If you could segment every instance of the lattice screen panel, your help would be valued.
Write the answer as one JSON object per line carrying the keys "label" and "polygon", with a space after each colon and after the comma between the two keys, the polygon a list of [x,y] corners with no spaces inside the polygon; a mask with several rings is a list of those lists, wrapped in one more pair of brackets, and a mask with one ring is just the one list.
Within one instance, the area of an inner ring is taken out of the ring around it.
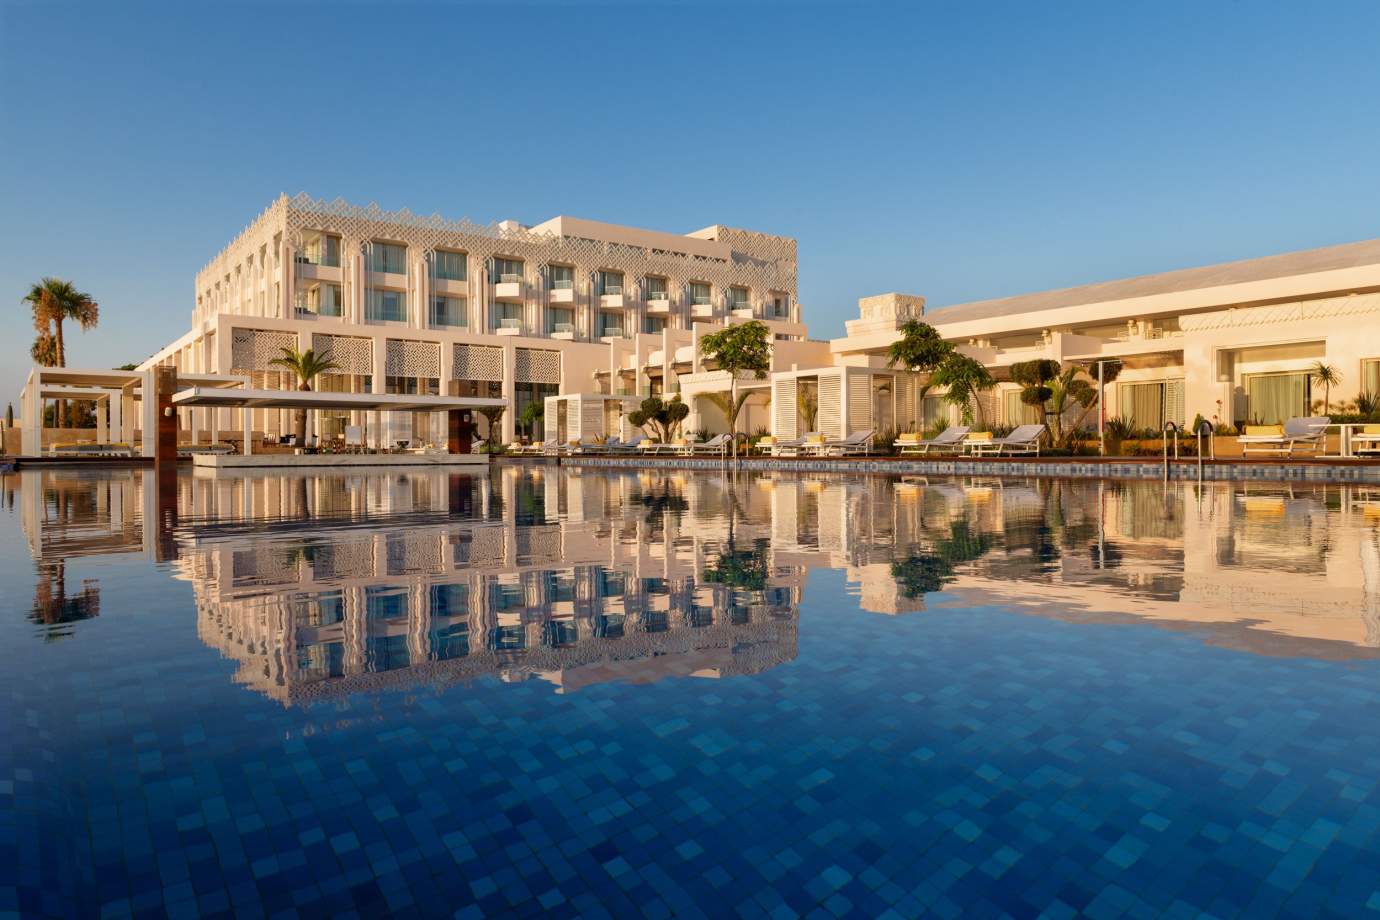
{"label": "lattice screen panel", "polygon": [[386,353],[385,366],[387,375],[429,378],[440,378],[440,348],[439,344],[409,340],[395,340],[391,339],[386,341]]}
{"label": "lattice screen panel", "polygon": [[340,368],[333,373],[369,375],[373,373],[372,339],[354,336],[343,336],[313,333],[312,338],[312,348],[319,354],[329,352],[330,357]]}
{"label": "lattice screen panel", "polygon": [[232,342],[231,370],[235,372],[263,370],[280,370],[270,361],[283,356],[283,348],[297,349],[298,341],[296,333],[245,329],[233,329]]}
{"label": "lattice screen panel", "polygon": [[503,355],[501,347],[463,344],[456,344],[453,351],[452,370],[452,377],[458,380],[503,381]]}
{"label": "lattice screen panel", "polygon": [[521,383],[559,384],[561,368],[560,353],[554,350],[517,348],[515,352],[515,381]]}

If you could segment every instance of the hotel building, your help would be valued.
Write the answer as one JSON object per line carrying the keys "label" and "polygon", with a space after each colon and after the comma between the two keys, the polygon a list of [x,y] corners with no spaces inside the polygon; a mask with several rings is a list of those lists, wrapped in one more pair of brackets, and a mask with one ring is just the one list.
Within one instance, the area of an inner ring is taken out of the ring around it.
{"label": "hotel building", "polygon": [[1380,239],[928,310],[924,297],[896,293],[860,299],[860,318],[847,323],[847,334],[829,343],[830,359],[822,366],[773,374],[772,423],[777,436],[792,436],[808,427],[802,404],[817,405],[818,430],[837,438],[866,428],[912,430],[958,414],[933,391],[922,395],[919,376],[889,368],[885,355],[906,321],[920,318],[992,372],[999,385],[981,398],[986,422],[1010,425],[1039,421],[1038,410],[1020,403],[1020,387],[1009,380],[1012,364],[1039,359],[1080,364],[1095,378],[1098,362],[1116,363],[1120,376],[1106,388],[1105,412],[1127,418],[1138,428],[1160,429],[1167,421],[1183,426],[1199,415],[1220,425],[1271,423],[1320,413],[1325,390],[1308,373],[1319,360],[1341,371],[1342,381],[1327,394],[1333,408],[1364,393],[1380,395]]}
{"label": "hotel building", "polygon": [[[676,375],[700,371],[697,337],[728,322],[758,319],[768,324],[776,341],[823,352],[818,342],[806,346],[796,294],[796,242],[789,238],[715,225],[682,236],[560,216],[530,227],[510,220],[486,225],[299,197],[280,197],[198,273],[191,330],[147,359],[138,370],[171,365],[181,374],[247,375],[254,388],[294,389],[293,375],[271,363],[286,348],[329,352],[338,369],[318,378],[317,389],[357,393],[507,398],[501,438],[511,440],[525,406],[558,392],[637,396],[677,390]],[[378,441],[440,439],[441,413],[377,413],[374,420],[314,411],[313,428],[321,437],[339,437],[347,425],[364,423]],[[240,427],[237,418],[211,419],[212,409],[182,409],[181,427],[195,443],[217,427]],[[269,436],[292,432],[290,410],[253,409],[252,428]]]}

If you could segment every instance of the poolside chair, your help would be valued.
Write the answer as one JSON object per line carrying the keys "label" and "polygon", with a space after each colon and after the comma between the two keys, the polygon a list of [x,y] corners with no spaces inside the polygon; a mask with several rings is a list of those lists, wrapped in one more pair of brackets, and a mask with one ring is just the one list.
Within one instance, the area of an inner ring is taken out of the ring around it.
{"label": "poolside chair", "polygon": [[868,429],[856,432],[842,439],[827,441],[819,453],[825,456],[838,456],[865,455],[870,454],[871,444],[875,434],[875,429]]}
{"label": "poolside chair", "polygon": [[543,441],[540,445],[535,445],[532,452],[550,456],[557,455],[560,451],[561,446],[558,437],[552,436]]}
{"label": "poolside chair", "polygon": [[1380,424],[1367,424],[1358,431],[1354,431],[1351,436],[1352,449],[1355,454],[1380,453]]}
{"label": "poolside chair", "polygon": [[805,436],[795,455],[816,456],[822,456],[826,445],[826,441],[823,435],[819,433],[812,433]]}
{"label": "poolside chair", "polygon": [[977,455],[1005,455],[1028,454],[1039,455],[1040,443],[1046,432],[1044,424],[1029,424],[1019,426],[1005,437],[972,442],[972,452]]}
{"label": "poolside chair", "polygon": [[1290,419],[1282,425],[1271,425],[1261,426],[1247,425],[1244,432],[1238,439],[1244,456],[1253,453],[1283,453],[1291,458],[1295,449],[1312,449],[1315,455],[1320,454],[1325,444],[1326,429],[1331,425],[1330,417],[1303,417]]}
{"label": "poolside chair", "polygon": [[706,454],[724,456],[728,451],[730,444],[730,436],[726,434],[718,434],[704,442],[691,444],[688,452],[692,455]]}
{"label": "poolside chair", "polygon": [[645,434],[639,432],[623,442],[616,439],[611,439],[605,446],[608,451],[625,454],[638,452],[646,438]]}
{"label": "poolside chair", "polygon": [[927,455],[931,450],[941,453],[945,452],[954,453],[962,450],[963,443],[969,434],[970,430],[969,426],[950,426],[942,431],[934,438],[921,440],[917,434],[913,443],[898,442],[901,456],[914,455]]}
{"label": "poolside chair", "polygon": [[775,457],[797,456],[809,434],[790,439],[774,439],[769,446],[770,454]]}
{"label": "poolside chair", "polygon": [[597,436],[587,435],[581,437],[579,441],[573,441],[566,445],[565,451],[566,455],[585,454],[596,452],[602,449],[603,443]]}

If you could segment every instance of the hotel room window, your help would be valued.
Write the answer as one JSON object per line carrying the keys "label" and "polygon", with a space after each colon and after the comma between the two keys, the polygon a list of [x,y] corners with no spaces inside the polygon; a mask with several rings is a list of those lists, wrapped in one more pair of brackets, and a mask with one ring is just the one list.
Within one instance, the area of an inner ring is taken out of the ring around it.
{"label": "hotel room window", "polygon": [[340,267],[340,237],[316,231],[305,231],[303,253],[298,259],[308,264],[330,267]]}
{"label": "hotel room window", "polygon": [[495,257],[493,263],[491,283],[504,283],[521,282],[523,278],[523,263],[519,260]]}
{"label": "hotel room window", "polygon": [[661,334],[666,325],[666,321],[663,317],[650,316],[644,317],[643,328],[643,332],[647,334]]}
{"label": "hotel room window", "polygon": [[1380,397],[1380,358],[1362,360],[1362,371],[1360,385],[1360,392],[1375,397]]}
{"label": "hotel room window", "polygon": [[614,295],[623,293],[623,283],[624,277],[622,273],[602,270],[596,273],[596,290],[599,295]]}
{"label": "hotel room window", "polygon": [[692,305],[707,305],[711,303],[711,287],[708,283],[696,282],[690,282],[689,287],[689,293]]}
{"label": "hotel room window", "polygon": [[406,247],[399,244],[379,242],[374,242],[371,247],[370,270],[376,272],[399,274],[406,274]]}
{"label": "hotel room window", "polygon": [[744,287],[733,286],[729,290],[729,304],[731,309],[747,309],[751,307],[749,290]]}
{"label": "hotel room window", "polygon": [[463,281],[467,280],[467,260],[464,253],[441,250],[435,250],[433,263],[435,275],[438,280]]}
{"label": "hotel room window", "polygon": [[573,290],[574,284],[574,270],[572,266],[554,265],[550,267],[550,290]]}
{"label": "hotel room window", "polygon": [[655,276],[646,278],[646,300],[650,301],[655,300],[664,300],[668,299],[667,286],[667,279]]}
{"label": "hotel room window", "polygon": [[548,320],[548,334],[555,333],[566,333],[574,331],[574,310],[569,308],[552,307],[547,310]]}
{"label": "hotel room window", "polygon": [[449,327],[467,327],[467,306],[465,298],[442,295],[435,295],[432,301],[431,325]]}
{"label": "hotel room window", "polygon": [[366,301],[365,321],[405,322],[407,318],[407,312],[406,293],[401,291],[370,289]]}

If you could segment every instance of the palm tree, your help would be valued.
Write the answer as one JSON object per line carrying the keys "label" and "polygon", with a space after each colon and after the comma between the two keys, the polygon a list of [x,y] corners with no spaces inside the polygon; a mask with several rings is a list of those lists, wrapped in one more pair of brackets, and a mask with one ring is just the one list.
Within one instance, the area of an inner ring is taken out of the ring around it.
{"label": "palm tree", "polygon": [[[284,367],[297,376],[300,391],[312,391],[312,381],[318,376],[339,366],[331,359],[329,351],[318,354],[311,348],[300,352],[292,348],[284,347],[282,357],[271,359],[270,363]],[[300,408],[295,411],[295,433],[296,441],[299,446],[305,446],[306,434],[306,408]]]}
{"label": "palm tree", "polygon": [[[31,355],[38,363],[49,366],[65,367],[65,347],[63,324],[66,320],[75,320],[84,331],[97,326],[99,310],[98,303],[88,294],[77,290],[71,282],[48,275],[32,286],[23,299],[32,311],[34,325],[39,334],[31,350]],[[65,401],[58,401],[55,421],[60,427],[65,417]]]}
{"label": "palm tree", "polygon": [[1330,410],[1330,386],[1340,384],[1342,377],[1340,370],[1334,366],[1326,363],[1320,359],[1308,371],[1309,376],[1318,382],[1323,384],[1325,393],[1324,402],[1324,413],[1328,414]]}

